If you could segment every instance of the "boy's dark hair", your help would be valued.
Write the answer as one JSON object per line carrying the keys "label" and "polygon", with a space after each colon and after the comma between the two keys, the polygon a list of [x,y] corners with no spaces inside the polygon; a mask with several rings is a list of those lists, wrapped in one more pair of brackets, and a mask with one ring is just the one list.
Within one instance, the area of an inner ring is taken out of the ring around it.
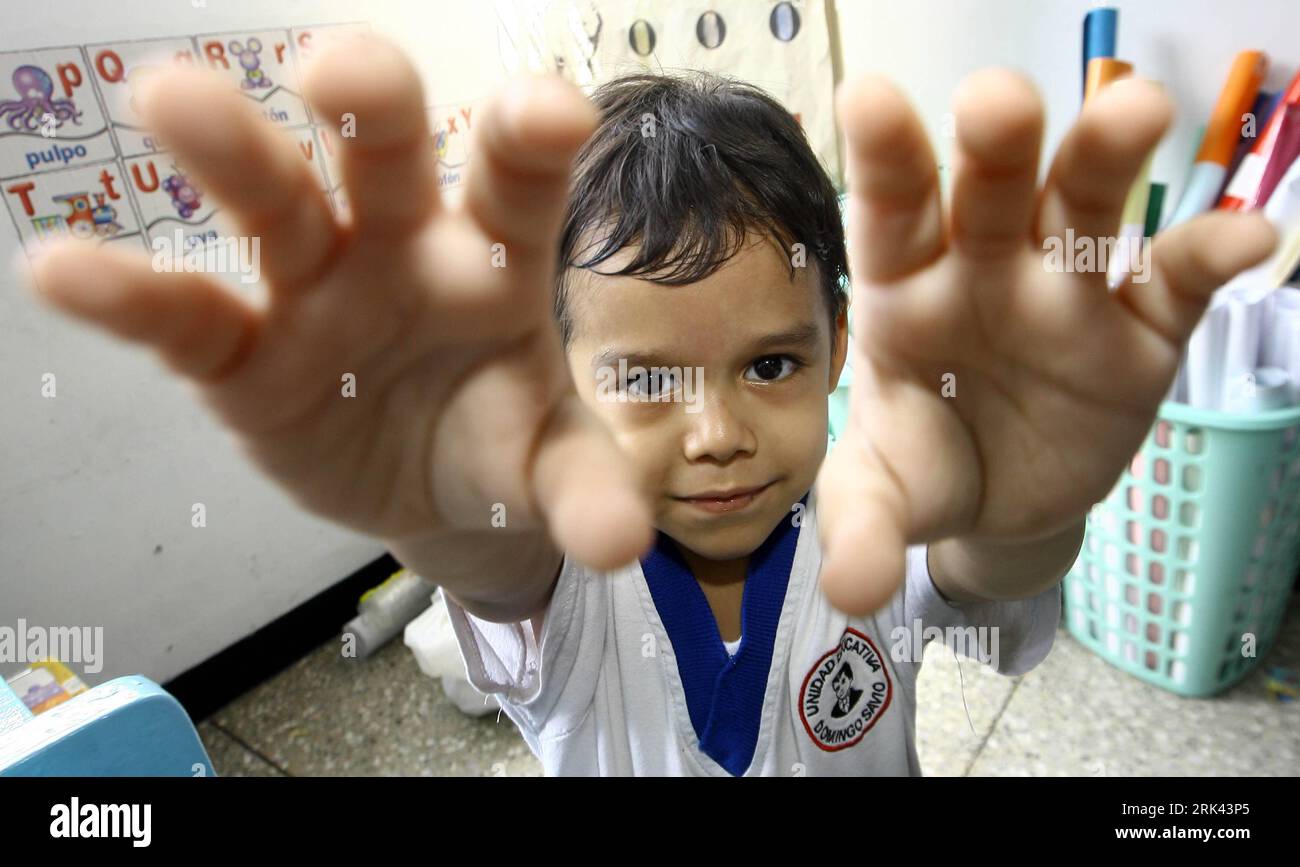
{"label": "boy's dark hair", "polygon": [[630,244],[640,245],[634,258],[620,270],[599,273],[636,276],[664,285],[681,285],[707,278],[739,251],[748,231],[757,230],[778,242],[791,260],[793,244],[802,243],[809,264],[815,263],[833,323],[848,299],[841,285],[848,273],[843,224],[836,191],[793,115],[762,89],[741,81],[700,70],[677,75],[638,73],[616,78],[598,87],[591,97],[600,114],[599,127],[576,155],[562,235],[553,311],[566,348],[574,332],[568,306],[569,268],[593,268]]}

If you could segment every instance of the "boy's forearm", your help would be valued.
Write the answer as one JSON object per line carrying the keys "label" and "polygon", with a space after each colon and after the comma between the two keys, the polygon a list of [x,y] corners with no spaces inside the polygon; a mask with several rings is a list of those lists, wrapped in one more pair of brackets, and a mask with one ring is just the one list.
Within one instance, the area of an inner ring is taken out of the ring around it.
{"label": "boy's forearm", "polygon": [[1086,522],[1085,517],[1059,533],[1028,543],[996,544],[967,537],[954,537],[929,545],[927,552],[929,569],[936,587],[952,604],[959,605],[992,600],[1007,601],[1034,597],[1061,581],[1075,561],[1081,548]]}
{"label": "boy's forearm", "polygon": [[387,541],[388,550],[403,565],[439,586],[469,613],[486,620],[497,622],[516,622],[531,617],[547,605],[563,560],[563,554],[554,546],[546,532],[508,532],[503,529],[465,532],[442,532],[427,536]]}

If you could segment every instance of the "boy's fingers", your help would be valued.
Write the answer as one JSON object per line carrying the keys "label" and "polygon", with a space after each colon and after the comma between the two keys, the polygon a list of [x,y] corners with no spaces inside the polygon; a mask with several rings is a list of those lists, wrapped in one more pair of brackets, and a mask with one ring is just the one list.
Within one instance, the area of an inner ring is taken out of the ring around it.
{"label": "boy's fingers", "polygon": [[574,155],[595,129],[599,118],[595,106],[574,86],[558,76],[521,75],[497,92],[482,112],[476,131],[464,202],[465,210],[490,242],[506,257],[516,297],[511,300],[521,312],[549,310],[550,293],[537,293],[538,285],[551,286]]}
{"label": "boy's fingers", "polygon": [[1030,236],[1038,186],[1038,163],[1044,124],[1043,104],[1031,82],[1020,74],[1004,69],[989,69],[972,74],[962,82],[955,99],[956,146],[950,218],[950,242],[954,248],[976,257],[1001,255],[1021,251]]}
{"label": "boy's fingers", "polygon": [[308,162],[290,139],[259,117],[251,102],[233,90],[227,81],[212,73],[177,66],[163,75],[151,75],[141,87],[142,114],[204,192],[212,194],[225,206],[242,233],[260,238],[260,267],[273,293],[282,293],[304,284],[322,269],[337,242],[337,224]]}
{"label": "boy's fingers", "polygon": [[1158,279],[1137,284],[1132,273],[1115,295],[1153,329],[1180,346],[1189,338],[1205,311],[1212,293],[1241,271],[1264,260],[1277,245],[1277,232],[1265,217],[1257,213],[1210,212],[1159,234],[1152,245],[1151,260]]}
{"label": "boy's fingers", "polygon": [[155,272],[149,258],[115,245],[91,247],[82,242],[63,242],[41,255],[32,265],[32,279],[40,296],[64,312],[93,323],[122,338],[152,346],[173,371],[202,383],[218,381],[238,366],[253,344],[261,320],[258,312],[203,273]]}
{"label": "boy's fingers", "polygon": [[820,579],[823,592],[835,608],[851,616],[867,616],[888,604],[904,578],[906,543],[895,509],[894,484],[885,476],[865,473],[860,467],[837,468],[834,449],[822,470],[819,498],[819,533],[823,551]]}
{"label": "boy's fingers", "polygon": [[601,571],[623,567],[642,556],[654,542],[653,515],[639,488],[630,462],[600,422],[574,396],[566,399],[549,421],[536,454],[533,473],[535,497],[557,546],[583,563]]}
{"label": "boy's fingers", "polygon": [[1064,237],[1069,229],[1077,238],[1109,238],[1118,235],[1124,203],[1146,157],[1157,144],[1172,120],[1173,104],[1156,83],[1137,79],[1122,79],[1106,87],[1085,105],[1078,119],[1065,136],[1053,160],[1040,202],[1036,220],[1036,241]]}
{"label": "boy's fingers", "polygon": [[925,130],[902,94],[883,77],[867,76],[840,88],[836,95],[837,113],[848,138],[848,222],[853,273],[869,282],[885,282],[908,273],[928,263],[943,251],[944,244],[938,173]]}
{"label": "boy's fingers", "polygon": [[356,35],[333,42],[321,51],[304,76],[304,90],[318,117],[322,117],[332,146],[337,148],[351,219],[358,231],[376,239],[400,241],[424,225],[438,207],[437,162],[430,136],[423,87],[418,72],[400,48],[376,35]]}

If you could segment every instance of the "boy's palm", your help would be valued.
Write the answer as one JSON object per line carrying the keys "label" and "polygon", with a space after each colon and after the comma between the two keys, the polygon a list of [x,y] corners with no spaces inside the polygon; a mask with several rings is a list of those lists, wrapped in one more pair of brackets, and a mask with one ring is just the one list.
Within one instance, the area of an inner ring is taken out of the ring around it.
{"label": "boy's palm", "polygon": [[850,141],[849,241],[854,282],[854,376],[848,432],[827,459],[819,485],[826,558],[822,573],[825,590],[835,604],[853,613],[872,611],[890,598],[903,577],[903,546],[955,535],[997,543],[1029,541],[1064,531],[1104,497],[1144,439],[1177,371],[1181,350],[1219,284],[1268,254],[1275,234],[1260,216],[1208,214],[1161,235],[1140,278],[1108,293],[1105,273],[1049,271],[1044,239],[1060,238],[1067,258],[1074,255],[1067,238],[1115,236],[1125,198],[1143,162],[1170,122],[1171,106],[1153,83],[1120,81],[1091,101],[1062,142],[1041,192],[1036,179],[1044,113],[1031,84],[1010,72],[991,70],[970,76],[958,91],[951,201],[942,209],[935,162],[920,123],[899,93],[879,78],[865,78],[839,94],[836,102]]}
{"label": "boy's palm", "polygon": [[149,83],[142,103],[151,126],[200,186],[215,194],[246,235],[259,236],[269,301],[264,311],[242,301],[208,274],[155,272],[148,256],[106,246],[61,245],[36,260],[35,282],[57,306],[122,336],[152,345],[231,429],[247,454],[307,510],[385,539],[425,536],[444,529],[549,530],[558,547],[601,569],[631,561],[649,544],[651,520],[628,463],[604,428],[579,404],[550,313],[551,288],[572,157],[597,124],[595,108],[558,77],[517,79],[477,120],[475,152],[462,207],[441,203],[419,76],[398,49],[369,36],[326,51],[307,76],[305,90],[319,118],[337,119],[345,135],[335,136],[351,216],[345,224],[334,217],[314,175],[291,141],[259,118],[250,103],[213,76],[188,69]]}

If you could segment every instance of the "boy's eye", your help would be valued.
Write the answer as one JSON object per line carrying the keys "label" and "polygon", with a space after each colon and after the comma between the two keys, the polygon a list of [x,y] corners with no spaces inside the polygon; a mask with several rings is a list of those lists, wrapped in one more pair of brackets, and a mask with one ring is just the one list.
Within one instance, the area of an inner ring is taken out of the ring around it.
{"label": "boy's eye", "polygon": [[771,382],[786,378],[798,369],[800,365],[794,358],[784,355],[774,355],[761,358],[752,364],[749,369],[756,373],[759,381]]}
{"label": "boy's eye", "polygon": [[652,400],[675,392],[677,388],[676,378],[668,371],[646,372],[643,376],[630,377],[625,383],[625,389],[630,398]]}

